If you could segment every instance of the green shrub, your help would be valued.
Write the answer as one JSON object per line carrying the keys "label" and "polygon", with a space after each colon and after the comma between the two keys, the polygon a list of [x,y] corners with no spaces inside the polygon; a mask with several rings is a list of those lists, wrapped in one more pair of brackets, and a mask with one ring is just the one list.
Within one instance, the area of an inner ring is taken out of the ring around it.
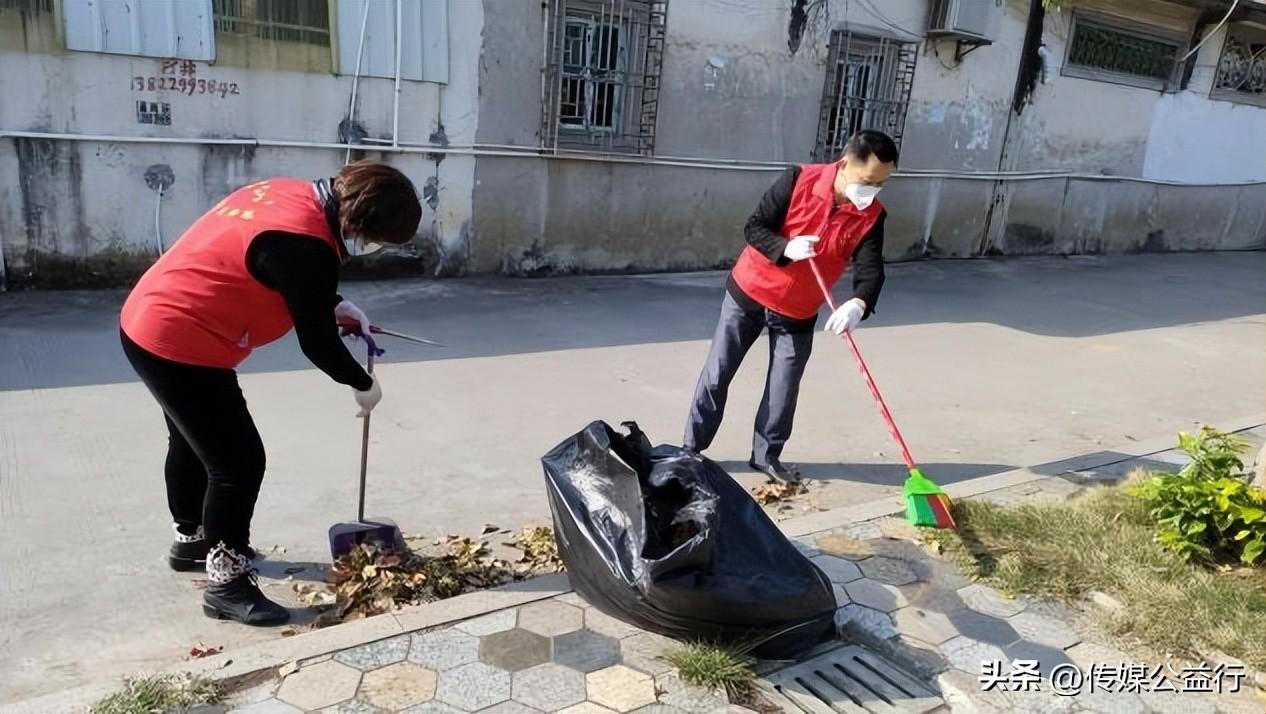
{"label": "green shrub", "polygon": [[1241,438],[1206,427],[1196,434],[1179,434],[1179,446],[1191,459],[1191,463],[1177,473],[1156,473],[1128,489],[1128,493],[1144,500],[1159,528],[1155,539],[1165,547],[1190,559],[1213,563],[1237,560],[1247,565],[1256,565],[1266,553],[1266,491],[1252,485],[1244,467],[1242,456],[1249,444]]}

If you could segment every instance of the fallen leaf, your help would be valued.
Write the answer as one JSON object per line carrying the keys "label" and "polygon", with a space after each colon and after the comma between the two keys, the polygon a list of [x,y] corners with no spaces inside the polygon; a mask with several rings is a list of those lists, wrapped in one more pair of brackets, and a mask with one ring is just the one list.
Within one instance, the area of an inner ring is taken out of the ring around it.
{"label": "fallen leaf", "polygon": [[481,536],[489,535],[497,532],[501,530],[498,526],[489,524],[485,524],[481,533]]}
{"label": "fallen leaf", "polygon": [[281,637],[291,637],[297,635],[297,631],[293,628],[286,628],[280,632]]}
{"label": "fallen leaf", "polygon": [[220,669],[226,668],[233,664],[234,660],[230,659],[228,659],[221,665]]}
{"label": "fallen leaf", "polygon": [[293,566],[295,567],[286,568],[283,572],[287,575],[291,575],[302,572],[307,569],[302,566]]}
{"label": "fallen leaf", "polygon": [[751,490],[756,501],[764,506],[790,499],[807,492],[806,486],[799,482],[769,482]]}
{"label": "fallen leaf", "polygon": [[299,667],[297,661],[292,661],[278,669],[278,676],[283,679],[293,673],[298,671]]}
{"label": "fallen leaf", "polygon": [[200,642],[189,650],[189,655],[194,658],[203,658],[215,655],[221,653],[223,650],[223,646],[215,647],[208,647]]}

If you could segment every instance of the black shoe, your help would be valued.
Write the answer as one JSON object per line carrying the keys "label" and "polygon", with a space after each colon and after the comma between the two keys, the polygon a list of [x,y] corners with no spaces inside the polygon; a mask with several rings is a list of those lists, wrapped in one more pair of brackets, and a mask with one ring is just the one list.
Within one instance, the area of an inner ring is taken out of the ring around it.
{"label": "black shoe", "polygon": [[[209,548],[205,540],[186,542],[175,541],[171,546],[167,560],[172,570],[186,572],[204,569]],[[247,559],[253,561],[257,556],[256,550],[248,546],[245,550],[244,554]]]}
{"label": "black shoe", "polygon": [[782,464],[778,458],[774,457],[770,457],[767,464],[758,464],[753,460],[749,460],[748,465],[753,469],[768,476],[771,480],[785,483],[792,482],[796,482],[800,480],[799,472],[793,468],[789,468]]}
{"label": "black shoe", "polygon": [[283,624],[291,618],[287,609],[268,599],[260,590],[255,579],[255,571],[251,569],[249,560],[221,542],[209,552],[207,570],[212,583],[204,593],[203,613],[211,618],[232,620],[249,625],[264,626]]}

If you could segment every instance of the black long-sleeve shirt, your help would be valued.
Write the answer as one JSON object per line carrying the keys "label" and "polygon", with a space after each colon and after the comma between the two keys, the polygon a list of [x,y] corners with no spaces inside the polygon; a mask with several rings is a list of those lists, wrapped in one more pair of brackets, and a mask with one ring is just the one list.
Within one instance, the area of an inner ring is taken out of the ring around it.
{"label": "black long-sleeve shirt", "polygon": [[[786,170],[762,197],[756,209],[746,222],[744,230],[746,242],[777,266],[786,266],[793,262],[783,254],[789,239],[780,234],[784,224],[796,183],[801,171],[800,167],[794,167]],[[862,299],[866,306],[863,319],[867,319],[875,309],[885,278],[883,258],[884,226],[887,214],[885,210],[854,250],[851,260],[855,297]],[[746,309],[753,310],[764,309],[757,302],[743,292],[731,273],[726,286],[733,299]]]}
{"label": "black long-sleeve shirt", "polygon": [[247,261],[251,274],[263,284],[281,294],[291,315],[300,347],[307,358],[319,369],[336,381],[361,391],[368,390],[372,385],[372,379],[351,354],[342,341],[333,310],[342,299],[337,293],[340,264],[338,256],[327,246],[311,237],[271,230],[256,237],[248,252]]}

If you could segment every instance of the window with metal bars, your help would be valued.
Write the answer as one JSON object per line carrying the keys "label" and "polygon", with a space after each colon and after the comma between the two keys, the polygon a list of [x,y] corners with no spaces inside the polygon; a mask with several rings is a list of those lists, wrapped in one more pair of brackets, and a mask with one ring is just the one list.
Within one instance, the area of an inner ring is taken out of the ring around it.
{"label": "window with metal bars", "polygon": [[1158,28],[1111,17],[1085,12],[1074,12],[1062,74],[1069,76],[1163,90],[1173,86],[1179,70],[1179,58],[1185,49],[1186,37]]}
{"label": "window with metal bars", "polygon": [[1211,98],[1266,106],[1266,30],[1246,25],[1234,25],[1229,28],[1222,50],[1215,76]]}
{"label": "window with metal bars", "polygon": [[829,46],[829,59],[819,121],[815,160],[821,162],[834,161],[840,156],[849,138],[858,131],[869,129],[885,132],[900,146],[905,123],[917,56],[915,44],[884,38],[864,36],[844,30],[837,30],[832,33]]}
{"label": "window with metal bars", "polygon": [[230,34],[252,36],[262,39],[302,43],[328,47],[330,42],[329,0],[212,0],[216,31]]}
{"label": "window with metal bars", "polygon": [[543,70],[545,74],[542,123],[543,148],[647,154],[653,153],[665,36],[666,0],[550,0],[547,6],[547,63]]}

